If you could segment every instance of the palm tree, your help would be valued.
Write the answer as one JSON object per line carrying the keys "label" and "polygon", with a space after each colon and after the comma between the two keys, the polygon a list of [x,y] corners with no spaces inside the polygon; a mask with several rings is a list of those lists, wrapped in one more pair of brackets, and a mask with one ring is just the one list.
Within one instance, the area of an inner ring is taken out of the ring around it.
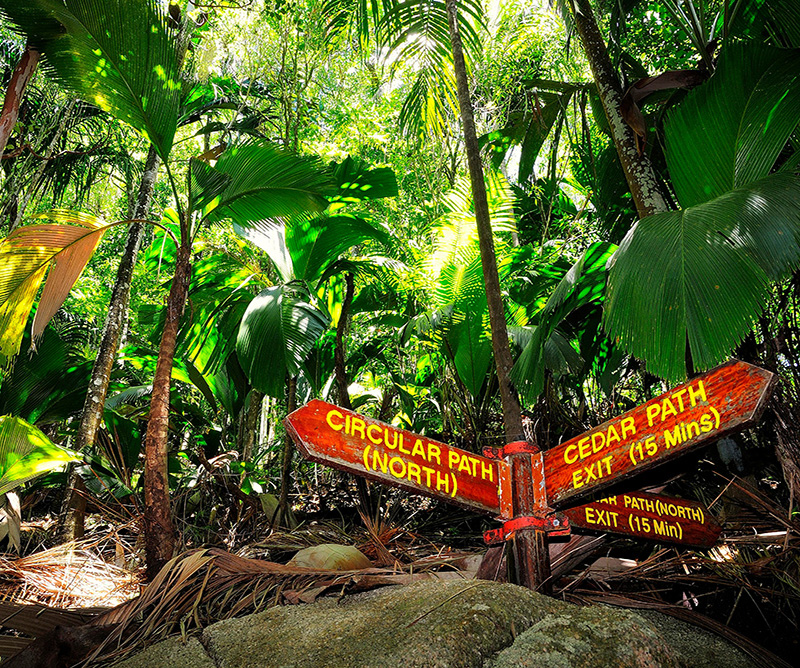
{"label": "palm tree", "polygon": [[[311,160],[292,157],[264,142],[252,142],[227,150],[214,167],[194,159],[190,163],[188,182],[183,200],[168,161],[179,118],[182,85],[179,77],[180,45],[170,30],[164,8],[153,0],[80,3],[68,0],[63,5],[40,1],[21,6],[9,0],[0,7],[43,55],[46,68],[57,81],[144,133],[165,165],[179,212],[175,273],[167,301],[167,316],[160,344],[145,443],[145,527],[148,571],[151,578],[172,555],[175,539],[170,516],[166,464],[170,378],[177,334],[191,273],[191,240],[203,223],[231,218],[244,227],[253,227],[261,220],[306,211],[322,211],[330,179]],[[109,225],[81,216],[59,215],[58,220],[85,226],[77,229],[73,226],[33,226],[21,229],[4,242],[6,266],[0,273],[6,282],[0,319],[9,326],[31,307],[37,289],[52,259],[60,259],[48,278],[37,315],[43,323],[55,312]],[[5,347],[12,354],[22,331],[17,325],[16,341]]]}

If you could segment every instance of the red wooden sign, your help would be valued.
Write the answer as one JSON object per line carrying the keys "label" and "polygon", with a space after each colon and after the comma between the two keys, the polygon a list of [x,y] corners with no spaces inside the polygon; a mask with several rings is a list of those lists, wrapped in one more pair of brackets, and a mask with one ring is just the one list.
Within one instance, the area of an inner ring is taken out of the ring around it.
{"label": "red wooden sign", "polygon": [[[773,374],[737,360],[720,367],[544,453],[532,454],[530,478],[516,483],[530,486],[540,508],[572,506],[581,498],[659,464],[711,440],[755,423],[773,384]],[[469,509],[500,515],[502,519],[515,521],[507,526],[533,526],[542,519],[516,518],[511,468],[507,459],[484,457],[392,426],[319,400],[314,400],[286,417],[285,426],[302,453],[310,460],[423,495],[440,498]],[[574,526],[692,545],[712,545],[721,530],[700,504],[648,494],[622,494],[575,508],[563,513]],[[525,443],[506,447],[501,456],[506,457]]]}
{"label": "red wooden sign", "polygon": [[296,445],[309,460],[353,473],[416,493],[444,499],[460,506],[489,513],[498,513],[498,462],[392,426],[319,400],[314,400],[289,415],[284,422]]}
{"label": "red wooden sign", "polygon": [[663,463],[692,449],[711,439],[715,440],[729,433],[743,429],[757,421],[774,381],[773,373],[739,361],[733,361],[711,371],[544,453],[543,459],[547,498],[550,505],[560,506]]}
{"label": "red wooden sign", "polygon": [[572,526],[596,531],[623,534],[664,542],[670,542],[700,547],[710,547],[715,544],[722,529],[703,505],[691,501],[639,492],[608,497],[599,501],[567,510],[563,512]]}

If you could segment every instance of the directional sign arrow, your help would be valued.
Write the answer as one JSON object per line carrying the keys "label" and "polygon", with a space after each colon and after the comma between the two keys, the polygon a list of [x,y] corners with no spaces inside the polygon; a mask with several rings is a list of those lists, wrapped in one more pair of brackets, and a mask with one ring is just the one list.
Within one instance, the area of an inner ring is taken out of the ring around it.
{"label": "directional sign arrow", "polygon": [[295,443],[307,459],[416,493],[443,499],[466,508],[492,513],[499,512],[498,491],[498,462],[392,426],[319,400],[313,400],[289,415],[284,422]]}
{"label": "directional sign arrow", "polygon": [[712,547],[717,541],[722,530],[706,507],[696,502],[641,492],[635,492],[608,497],[599,501],[570,509],[563,512],[572,526],[596,531],[622,534],[663,542],[670,542],[700,547]]}
{"label": "directional sign arrow", "polygon": [[547,499],[550,505],[560,507],[571,505],[579,499],[674,458],[710,440],[716,440],[729,433],[746,428],[757,421],[774,384],[774,376],[770,372],[740,361],[733,361],[715,369],[581,435],[545,452],[543,460]]}

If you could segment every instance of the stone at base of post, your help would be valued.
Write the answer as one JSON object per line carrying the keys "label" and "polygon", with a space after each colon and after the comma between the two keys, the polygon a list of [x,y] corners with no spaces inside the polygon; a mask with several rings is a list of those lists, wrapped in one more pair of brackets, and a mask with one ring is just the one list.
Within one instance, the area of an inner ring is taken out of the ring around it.
{"label": "stone at base of post", "polygon": [[550,594],[552,590],[552,583],[550,579],[550,566],[549,551],[546,532],[532,529],[516,531],[512,539],[512,549],[514,574],[512,582],[544,594]]}

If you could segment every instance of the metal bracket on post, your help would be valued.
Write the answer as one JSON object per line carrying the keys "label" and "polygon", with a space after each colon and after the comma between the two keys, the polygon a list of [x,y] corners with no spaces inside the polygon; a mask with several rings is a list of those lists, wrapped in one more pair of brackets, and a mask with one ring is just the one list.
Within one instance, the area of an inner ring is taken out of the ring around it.
{"label": "metal bracket on post", "polygon": [[[498,460],[500,515],[497,519],[504,523],[502,527],[484,532],[484,541],[491,545],[507,540],[511,540],[516,532],[525,529],[532,529],[546,532],[550,536],[568,536],[571,528],[566,517],[548,506],[547,502],[542,454],[538,447],[525,441],[517,441],[498,448],[485,446],[483,453],[485,457]],[[531,486],[534,504],[533,512],[524,515],[514,516],[514,503],[512,487],[510,455],[526,454],[531,456]]]}

